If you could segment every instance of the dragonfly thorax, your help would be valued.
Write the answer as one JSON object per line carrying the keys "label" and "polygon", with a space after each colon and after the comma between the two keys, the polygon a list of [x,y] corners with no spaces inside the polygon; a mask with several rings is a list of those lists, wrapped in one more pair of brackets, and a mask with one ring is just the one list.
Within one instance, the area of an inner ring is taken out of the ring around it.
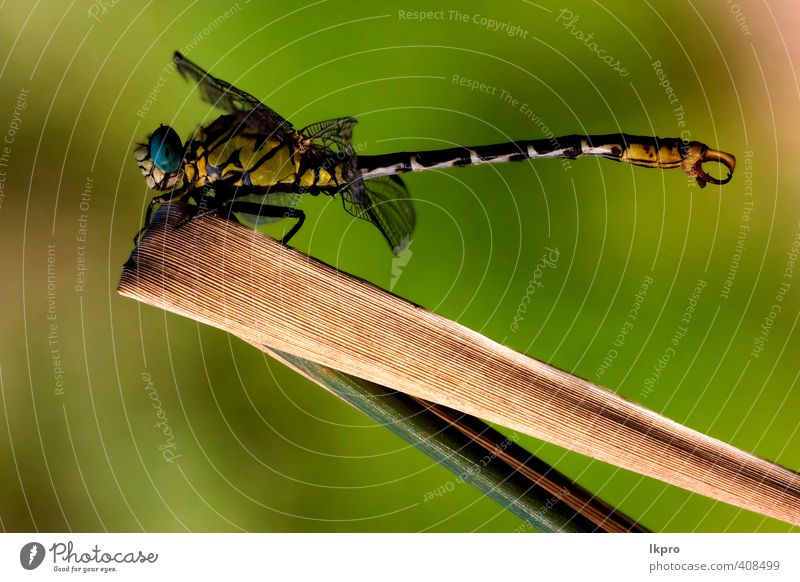
{"label": "dragonfly thorax", "polygon": [[187,146],[186,164],[185,171],[188,183],[198,187],[219,182],[234,187],[250,186],[271,187],[281,184],[288,185],[294,184],[297,174],[299,159],[296,153],[296,143],[275,136],[252,130],[241,122],[236,116],[223,115],[207,126],[200,128],[195,137]]}
{"label": "dragonfly thorax", "polygon": [[296,132],[287,132],[281,135],[255,130],[244,124],[239,116],[223,115],[207,126],[200,128],[194,138],[187,144],[183,168],[186,184],[194,188],[216,185],[237,189],[238,195],[245,189],[265,189],[275,193],[288,192],[335,193],[346,184],[340,158],[317,151],[308,139]]}

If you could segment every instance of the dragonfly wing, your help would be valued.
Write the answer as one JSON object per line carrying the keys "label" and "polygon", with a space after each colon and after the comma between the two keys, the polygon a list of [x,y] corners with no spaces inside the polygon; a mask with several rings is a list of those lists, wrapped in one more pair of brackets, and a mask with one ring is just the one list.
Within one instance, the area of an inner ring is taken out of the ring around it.
{"label": "dragonfly wing", "polygon": [[251,95],[238,89],[229,83],[213,76],[176,51],[174,55],[174,61],[179,72],[183,77],[196,82],[203,98],[205,101],[230,113],[241,115],[243,123],[264,135],[272,135],[287,136],[294,133],[291,123],[286,120],[273,110]]}
{"label": "dragonfly wing", "polygon": [[352,155],[353,153],[351,144],[352,140],[352,128],[357,123],[357,119],[353,117],[343,117],[315,123],[304,128],[299,132],[305,137],[311,140],[317,147],[331,152]]}
{"label": "dragonfly wing", "polygon": [[[358,121],[353,117],[343,117],[315,123],[304,128],[299,132],[303,137],[312,142],[315,154],[323,165],[333,162],[340,167],[347,186],[341,190],[359,192],[363,191],[363,183],[360,172],[357,168],[356,156],[352,146],[352,128]],[[352,196],[357,197],[354,193]]]}
{"label": "dragonfly wing", "polygon": [[356,217],[369,221],[379,229],[396,255],[402,252],[408,245],[415,226],[415,211],[405,186],[399,176],[394,175],[371,179],[366,181],[357,180],[341,193],[346,211]]}

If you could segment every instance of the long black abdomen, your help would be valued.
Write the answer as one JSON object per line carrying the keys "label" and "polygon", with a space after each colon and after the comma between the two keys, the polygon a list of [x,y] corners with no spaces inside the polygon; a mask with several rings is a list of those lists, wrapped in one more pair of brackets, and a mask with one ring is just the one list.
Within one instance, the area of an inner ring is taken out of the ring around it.
{"label": "long black abdomen", "polygon": [[356,161],[364,179],[407,172],[493,163],[509,162],[545,158],[576,158],[582,156],[597,156],[641,166],[664,168],[680,167],[688,156],[691,149],[706,151],[708,147],[695,141],[687,144],[678,138],[663,138],[622,134],[572,135],[548,139],[510,142],[496,145],[469,147],[459,147],[437,150],[414,152],[403,152],[373,156],[359,156]]}
{"label": "long black abdomen", "polygon": [[520,141],[492,145],[469,147],[458,147],[436,150],[413,152],[401,152],[371,156],[358,156],[357,162],[364,178],[368,178],[399,173],[475,165],[487,163],[496,163],[520,161],[538,157],[564,157],[573,158],[581,155],[581,136],[574,135],[546,140]]}

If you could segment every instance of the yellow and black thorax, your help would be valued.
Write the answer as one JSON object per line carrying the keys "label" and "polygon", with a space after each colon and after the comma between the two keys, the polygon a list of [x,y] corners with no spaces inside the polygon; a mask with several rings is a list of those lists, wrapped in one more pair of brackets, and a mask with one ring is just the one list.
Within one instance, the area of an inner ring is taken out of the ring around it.
{"label": "yellow and black thorax", "polygon": [[298,132],[293,132],[286,135],[267,135],[260,133],[241,123],[241,116],[223,115],[210,124],[199,129],[197,135],[187,145],[184,160],[185,185],[191,189],[219,185],[235,188],[254,188],[285,192],[334,193],[346,185],[343,169],[335,155],[318,150],[310,140]]}

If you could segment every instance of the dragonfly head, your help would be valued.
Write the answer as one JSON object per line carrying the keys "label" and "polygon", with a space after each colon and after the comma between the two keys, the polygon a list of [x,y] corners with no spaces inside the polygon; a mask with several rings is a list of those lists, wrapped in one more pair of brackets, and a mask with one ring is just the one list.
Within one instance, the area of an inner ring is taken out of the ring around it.
{"label": "dragonfly head", "polygon": [[134,154],[140,169],[145,177],[147,184],[151,189],[163,191],[173,189],[181,184],[183,176],[183,156],[184,148],[180,138],[176,131],[169,126],[161,125],[149,138],[148,144],[141,144],[135,149]]}

